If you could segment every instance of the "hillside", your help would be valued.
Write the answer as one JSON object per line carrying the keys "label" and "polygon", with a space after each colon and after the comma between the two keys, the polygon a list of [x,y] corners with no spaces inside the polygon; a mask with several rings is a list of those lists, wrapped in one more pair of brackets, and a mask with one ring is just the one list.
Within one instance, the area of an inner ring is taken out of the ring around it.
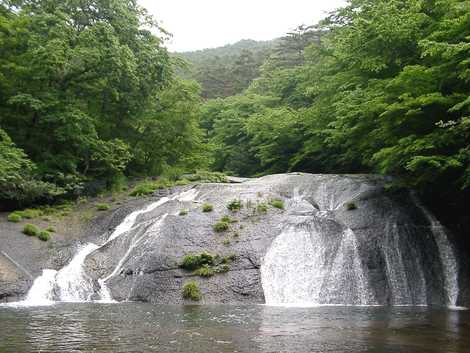
{"label": "hillside", "polygon": [[221,47],[174,54],[178,57],[183,59],[189,63],[189,68],[180,70],[178,74],[184,78],[197,80],[202,85],[202,97],[207,98],[227,97],[240,93],[247,88],[254,78],[258,77],[260,67],[268,56],[277,45],[279,41],[278,39],[267,41],[258,41],[245,39],[233,44],[226,45]]}

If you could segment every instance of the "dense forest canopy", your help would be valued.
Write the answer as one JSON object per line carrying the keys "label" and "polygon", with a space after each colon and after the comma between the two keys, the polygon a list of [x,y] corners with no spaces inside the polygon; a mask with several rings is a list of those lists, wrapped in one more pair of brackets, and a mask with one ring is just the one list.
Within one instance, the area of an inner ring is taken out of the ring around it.
{"label": "dense forest canopy", "polygon": [[80,193],[86,183],[97,179],[106,181],[108,185],[124,174],[158,174],[168,165],[176,165],[184,160],[186,164],[199,163],[194,151],[199,151],[201,134],[198,127],[200,98],[198,84],[175,79],[173,65],[163,41],[167,35],[135,0],[70,0],[62,1],[40,0],[2,1],[0,7],[0,132],[2,169],[0,173],[0,199],[25,203],[53,198],[61,194],[68,196]]}
{"label": "dense forest canopy", "polygon": [[[214,170],[245,176],[292,171],[320,173],[380,173],[397,177],[395,185],[412,186],[448,221],[468,226],[470,216],[463,214],[469,198],[470,174],[470,0],[352,0],[315,26],[301,26],[273,42],[242,41],[239,45],[171,56],[163,44],[168,34],[133,0],[26,0],[0,2],[0,199],[22,204],[51,200],[64,195],[71,197],[95,180],[105,180],[108,187],[125,175],[157,175],[169,168],[187,171],[208,167]],[[175,66],[182,57],[189,61],[188,70]]]}

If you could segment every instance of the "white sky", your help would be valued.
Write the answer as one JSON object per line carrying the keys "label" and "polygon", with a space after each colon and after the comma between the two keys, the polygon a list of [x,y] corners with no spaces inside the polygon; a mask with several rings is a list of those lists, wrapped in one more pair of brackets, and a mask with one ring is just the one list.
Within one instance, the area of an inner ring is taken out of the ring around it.
{"label": "white sky", "polygon": [[167,31],[173,34],[173,38],[167,45],[171,51],[186,51],[216,47],[236,42],[242,39],[267,40],[279,37],[301,24],[314,24],[324,17],[326,13],[345,4],[345,0],[139,0],[141,5],[147,8]]}

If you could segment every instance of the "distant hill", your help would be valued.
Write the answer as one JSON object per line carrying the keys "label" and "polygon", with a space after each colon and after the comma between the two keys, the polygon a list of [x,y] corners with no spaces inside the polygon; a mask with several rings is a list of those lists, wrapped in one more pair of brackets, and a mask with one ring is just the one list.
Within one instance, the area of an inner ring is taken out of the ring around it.
{"label": "distant hill", "polygon": [[202,95],[206,98],[226,97],[243,92],[249,85],[259,74],[259,68],[278,43],[279,39],[267,41],[258,41],[246,39],[238,42],[220,47],[188,52],[176,53],[174,55],[187,61],[190,65],[187,70],[181,70],[177,73],[183,77],[197,80],[202,85]]}
{"label": "distant hill", "polygon": [[248,50],[257,53],[269,51],[274,48],[279,40],[277,39],[266,41],[257,41],[249,39],[244,39],[232,44],[228,44],[221,47],[177,53],[177,55],[182,57],[193,64],[205,63],[209,57],[210,58],[217,56],[222,58],[225,57],[238,57],[244,50]]}

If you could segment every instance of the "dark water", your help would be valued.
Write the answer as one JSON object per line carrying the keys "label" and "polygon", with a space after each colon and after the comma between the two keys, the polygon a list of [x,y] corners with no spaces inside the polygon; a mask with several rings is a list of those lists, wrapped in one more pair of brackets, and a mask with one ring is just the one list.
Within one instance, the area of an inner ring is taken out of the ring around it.
{"label": "dark water", "polygon": [[433,310],[425,308],[340,307],[284,308],[261,306],[155,306],[144,304],[129,303],[125,304],[60,304],[48,307],[28,308],[14,308],[0,307],[0,353],[47,352],[262,352],[374,352],[380,353],[395,352],[470,352],[470,311]]}

